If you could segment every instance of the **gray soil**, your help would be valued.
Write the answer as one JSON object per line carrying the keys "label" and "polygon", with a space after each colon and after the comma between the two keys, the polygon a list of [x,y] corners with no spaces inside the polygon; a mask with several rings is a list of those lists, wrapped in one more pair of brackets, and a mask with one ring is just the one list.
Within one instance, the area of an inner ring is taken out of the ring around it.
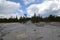
{"label": "gray soil", "polygon": [[5,34],[7,35],[3,36],[3,39],[6,40],[60,40],[60,22],[48,22],[50,23],[42,22],[33,24],[33,23],[28,22],[24,24],[22,23],[0,23],[0,26],[5,27],[3,31],[4,35]]}

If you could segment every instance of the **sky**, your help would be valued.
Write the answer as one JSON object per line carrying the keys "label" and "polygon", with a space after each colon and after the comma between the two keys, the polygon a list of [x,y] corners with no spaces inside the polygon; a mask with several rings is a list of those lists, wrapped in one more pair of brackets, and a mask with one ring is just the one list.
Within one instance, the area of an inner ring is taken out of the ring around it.
{"label": "sky", "polygon": [[40,15],[44,17],[51,15],[49,14],[60,16],[60,0],[0,0],[0,17],[3,17],[1,18],[6,17],[8,18],[12,16],[12,17],[19,16],[17,17],[24,16],[24,14],[27,14],[28,17],[30,17],[34,15],[35,12],[36,15]]}

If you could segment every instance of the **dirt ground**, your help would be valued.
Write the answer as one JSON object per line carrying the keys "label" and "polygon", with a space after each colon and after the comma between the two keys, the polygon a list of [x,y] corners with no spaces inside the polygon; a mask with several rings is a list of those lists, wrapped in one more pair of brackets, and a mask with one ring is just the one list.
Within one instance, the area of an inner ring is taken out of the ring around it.
{"label": "dirt ground", "polygon": [[22,23],[0,23],[0,27],[1,26],[6,28],[2,31],[5,33],[8,33],[2,38],[5,40],[60,40],[60,22],[48,22],[50,23],[42,22],[33,24],[33,23],[28,22],[24,24]]}

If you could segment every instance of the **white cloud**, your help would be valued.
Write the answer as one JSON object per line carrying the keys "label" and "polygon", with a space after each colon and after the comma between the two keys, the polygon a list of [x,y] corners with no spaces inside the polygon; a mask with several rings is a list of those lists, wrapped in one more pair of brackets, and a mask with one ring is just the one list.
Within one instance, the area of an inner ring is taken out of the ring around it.
{"label": "white cloud", "polygon": [[5,18],[16,17],[18,15],[19,18],[20,16],[19,17],[18,13],[14,14],[0,14],[0,18]]}
{"label": "white cloud", "polygon": [[26,5],[27,5],[36,1],[37,0],[23,0],[25,4]]}
{"label": "white cloud", "polygon": [[46,15],[50,14],[54,14],[54,11],[56,11],[55,15],[56,14],[60,13],[56,10],[60,10],[60,1],[58,0],[46,0],[40,4],[33,4],[27,8],[27,12],[32,16],[34,15],[34,13],[43,15],[48,14]]}
{"label": "white cloud", "polygon": [[18,3],[5,0],[0,0],[0,16],[9,17],[18,15],[18,13],[16,13],[20,10],[18,9],[21,8],[21,5]]}

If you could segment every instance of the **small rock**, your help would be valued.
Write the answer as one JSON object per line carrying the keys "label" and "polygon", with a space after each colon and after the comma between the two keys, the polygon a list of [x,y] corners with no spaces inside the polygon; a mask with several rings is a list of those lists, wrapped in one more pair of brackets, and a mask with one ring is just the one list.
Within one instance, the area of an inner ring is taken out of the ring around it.
{"label": "small rock", "polygon": [[40,40],[44,37],[40,37],[35,40]]}
{"label": "small rock", "polygon": [[3,38],[0,38],[0,40],[3,40]]}
{"label": "small rock", "polygon": [[57,36],[60,37],[60,35]]}
{"label": "small rock", "polygon": [[36,31],[36,29],[32,30],[35,31]]}

